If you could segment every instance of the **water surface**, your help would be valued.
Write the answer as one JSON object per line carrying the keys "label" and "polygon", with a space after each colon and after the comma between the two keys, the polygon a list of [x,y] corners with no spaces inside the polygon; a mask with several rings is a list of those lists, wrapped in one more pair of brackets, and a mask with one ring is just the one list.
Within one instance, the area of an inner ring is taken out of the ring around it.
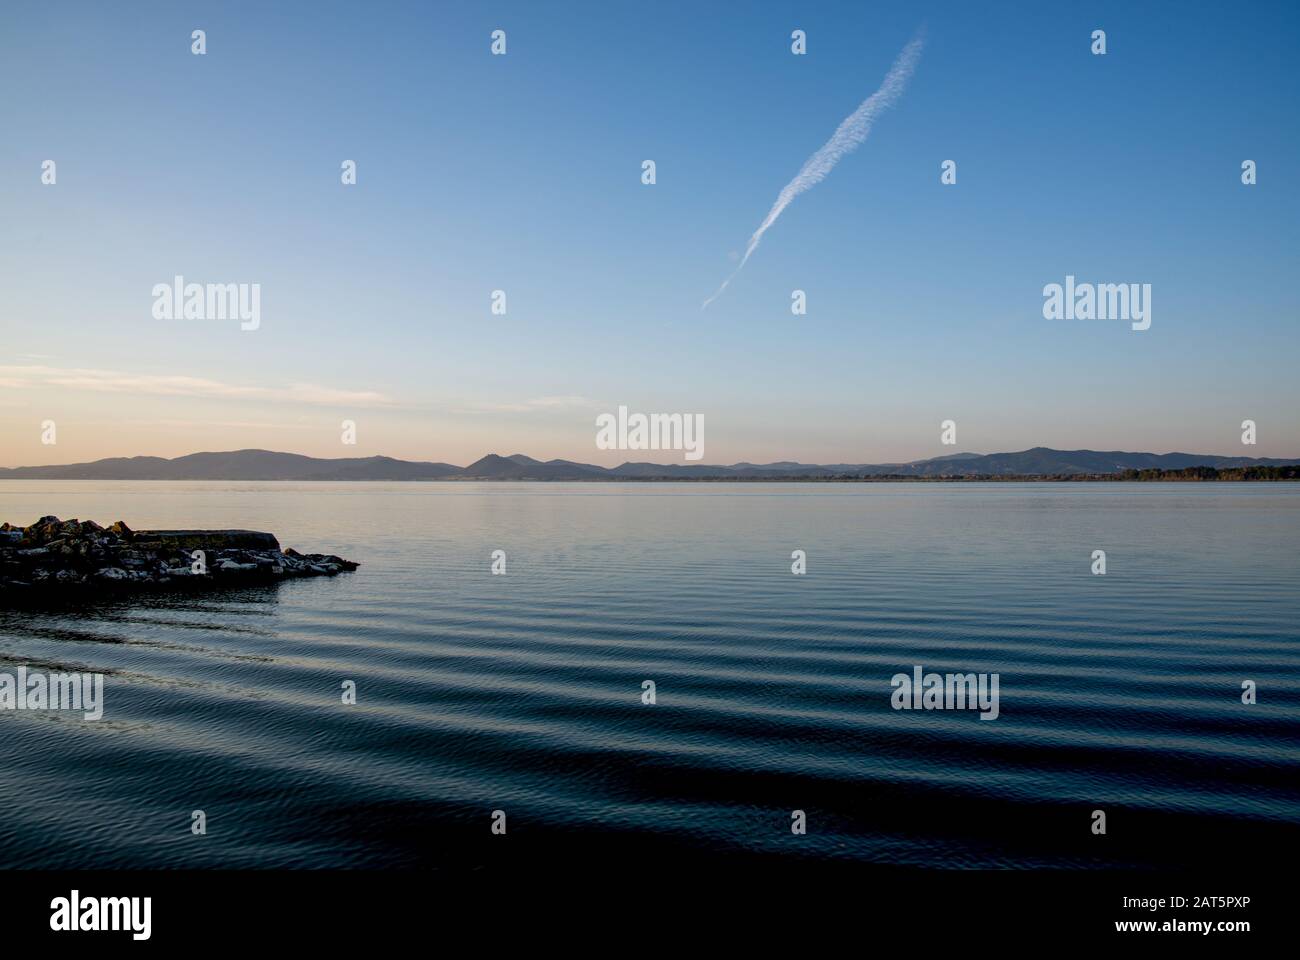
{"label": "water surface", "polygon": [[[0,482],[0,519],[27,524],[44,514],[150,527],[239,527],[275,531],[283,545],[361,560],[358,573],[228,593],[83,605],[64,610],[0,611],[0,670],[22,665],[105,672],[105,719],[0,713],[0,863],[30,867],[455,867],[536,862],[557,856],[745,856],[937,867],[1166,867],[1225,862],[1296,841],[1300,810],[1300,488],[1279,484],[769,484]],[[1001,717],[982,722],[974,712],[891,710],[889,678],[918,664],[929,670],[1000,674]],[[807,551],[808,574],[791,575],[791,551]],[[1107,836],[1091,835],[1092,810],[1107,811]],[[190,834],[192,810],[206,811],[209,834]],[[791,834],[791,810],[806,811],[808,834]],[[507,812],[507,836],[489,832],[493,810]],[[1093,550],[1107,551],[1107,575],[1090,574]],[[1241,704],[1241,682],[1258,683],[1259,703]],[[492,551],[506,551],[506,576],[491,575]],[[356,681],[358,704],[341,703],[343,681]],[[658,703],[642,705],[642,681],[654,680]]]}

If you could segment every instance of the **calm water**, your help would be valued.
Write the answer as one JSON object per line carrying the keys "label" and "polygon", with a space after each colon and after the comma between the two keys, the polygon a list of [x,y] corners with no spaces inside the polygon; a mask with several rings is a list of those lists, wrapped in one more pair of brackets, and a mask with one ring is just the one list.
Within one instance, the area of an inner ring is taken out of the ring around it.
{"label": "calm water", "polygon": [[[105,672],[106,718],[0,713],[0,862],[7,866],[409,867],[543,864],[558,856],[769,856],[944,867],[1180,866],[1235,861],[1297,841],[1300,812],[1300,487],[1280,485],[1044,484],[921,485],[92,483],[0,482],[0,519],[28,524],[44,513],[147,527],[240,527],[275,531],[286,547],[337,553],[364,563],[356,574],[198,598],[156,599],[41,612],[0,610],[0,670],[22,665]],[[889,679],[918,663],[928,670],[1000,673],[1001,717],[991,722],[964,711],[893,711]],[[191,810],[207,812],[208,836],[190,835]],[[1093,549],[1108,552],[1107,576],[1089,574]],[[808,551],[808,575],[790,574],[793,549]],[[1091,811],[1107,810],[1108,835],[1091,835]],[[490,552],[507,551],[507,575],[490,575]],[[1243,679],[1259,684],[1257,705],[1239,702]],[[790,833],[793,809],[807,812],[808,835]],[[358,705],[340,703],[342,681],[357,682]],[[491,835],[491,814],[506,810],[508,835]],[[644,679],[656,681],[658,704],[641,705]]]}

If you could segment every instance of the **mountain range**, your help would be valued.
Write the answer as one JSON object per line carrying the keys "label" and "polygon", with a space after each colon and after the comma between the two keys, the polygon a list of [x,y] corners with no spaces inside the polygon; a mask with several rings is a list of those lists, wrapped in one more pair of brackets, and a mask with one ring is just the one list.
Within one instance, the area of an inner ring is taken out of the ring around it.
{"label": "mountain range", "polygon": [[1189,467],[1229,468],[1298,465],[1300,459],[1253,458],[1177,453],[1104,452],[1085,450],[1066,451],[1037,446],[1025,451],[991,454],[960,453],[909,462],[876,464],[809,464],[787,461],[764,464],[738,463],[732,465],[625,463],[613,468],[556,459],[543,462],[519,453],[511,456],[488,455],[463,468],[449,463],[407,461],[381,456],[358,458],[318,458],[256,449],[197,453],[170,459],[155,457],[110,458],[79,464],[0,468],[0,479],[303,481],[557,480],[585,481],[846,479],[880,477],[911,478],[1108,476],[1131,470],[1179,470]]}

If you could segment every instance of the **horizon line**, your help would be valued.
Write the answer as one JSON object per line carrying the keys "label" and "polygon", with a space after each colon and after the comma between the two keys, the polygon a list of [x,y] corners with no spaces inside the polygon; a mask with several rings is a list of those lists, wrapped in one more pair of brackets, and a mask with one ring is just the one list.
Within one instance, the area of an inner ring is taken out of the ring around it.
{"label": "horizon line", "polygon": [[[224,450],[201,450],[170,457],[148,454],[120,455],[70,462],[0,466],[0,471],[56,469],[93,465],[113,461],[156,460],[167,464],[192,457],[246,454],[267,454],[330,462],[347,462],[387,460],[403,464],[445,466],[463,470],[490,458],[510,460],[516,457],[525,457],[540,465],[567,464],[609,470],[632,464],[687,468],[767,467],[782,465],[809,467],[849,466],[863,467],[906,466],[950,459],[1019,455],[1039,451],[1063,454],[1118,454],[1132,456],[1180,456],[1261,461],[1300,461],[1300,456],[1254,456],[1242,453],[1191,453],[1180,450],[1166,451],[1052,447],[1041,444],[1017,450],[1001,450],[990,453],[960,451],[906,460],[854,461],[821,462],[781,459],[764,461],[738,460],[729,463],[673,460],[666,462],[628,459],[611,468],[567,457],[554,457],[545,460],[521,453],[503,454],[489,452],[464,465],[436,459],[407,459],[380,453],[332,457],[253,447]],[[662,453],[667,451],[624,451]]]}

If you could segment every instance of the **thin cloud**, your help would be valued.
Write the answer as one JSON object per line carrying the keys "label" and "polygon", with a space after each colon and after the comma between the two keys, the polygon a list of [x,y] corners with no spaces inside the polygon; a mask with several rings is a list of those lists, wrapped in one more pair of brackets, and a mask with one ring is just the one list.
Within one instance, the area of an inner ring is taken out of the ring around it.
{"label": "thin cloud", "polygon": [[585,398],[580,396],[547,396],[526,401],[527,405],[533,408],[563,408],[586,405],[591,402]]}
{"label": "thin cloud", "polygon": [[24,390],[51,387],[97,392],[232,399],[260,399],[332,406],[343,405],[392,406],[393,400],[378,392],[343,390],[306,383],[293,383],[286,386],[274,387],[232,384],[205,378],[176,375],[131,374],[118,371],[81,368],[62,368],[39,365],[13,366],[0,365],[0,387]]}
{"label": "thin cloud", "polygon": [[702,304],[702,310],[719,297],[743,268],[766,232],[795,198],[822,181],[842,158],[853,151],[867,138],[878,115],[893,105],[901,95],[914,70],[924,42],[924,34],[922,30],[904,47],[879,88],[842,122],[828,141],[806,161],[794,179],[783,188],[764,220],[750,238],[740,263],[715,293]]}
{"label": "thin cloud", "polygon": [[464,411],[480,413],[486,412],[531,413],[549,410],[567,409],[592,405],[592,401],[587,398],[579,396],[545,396],[518,402],[513,402],[478,404]]}
{"label": "thin cloud", "polygon": [[150,420],[134,419],[125,422],[135,425],[156,428],[181,429],[190,430],[196,429],[223,428],[249,430],[316,430],[315,426],[297,423],[279,423],[259,421],[208,421],[173,419]]}

